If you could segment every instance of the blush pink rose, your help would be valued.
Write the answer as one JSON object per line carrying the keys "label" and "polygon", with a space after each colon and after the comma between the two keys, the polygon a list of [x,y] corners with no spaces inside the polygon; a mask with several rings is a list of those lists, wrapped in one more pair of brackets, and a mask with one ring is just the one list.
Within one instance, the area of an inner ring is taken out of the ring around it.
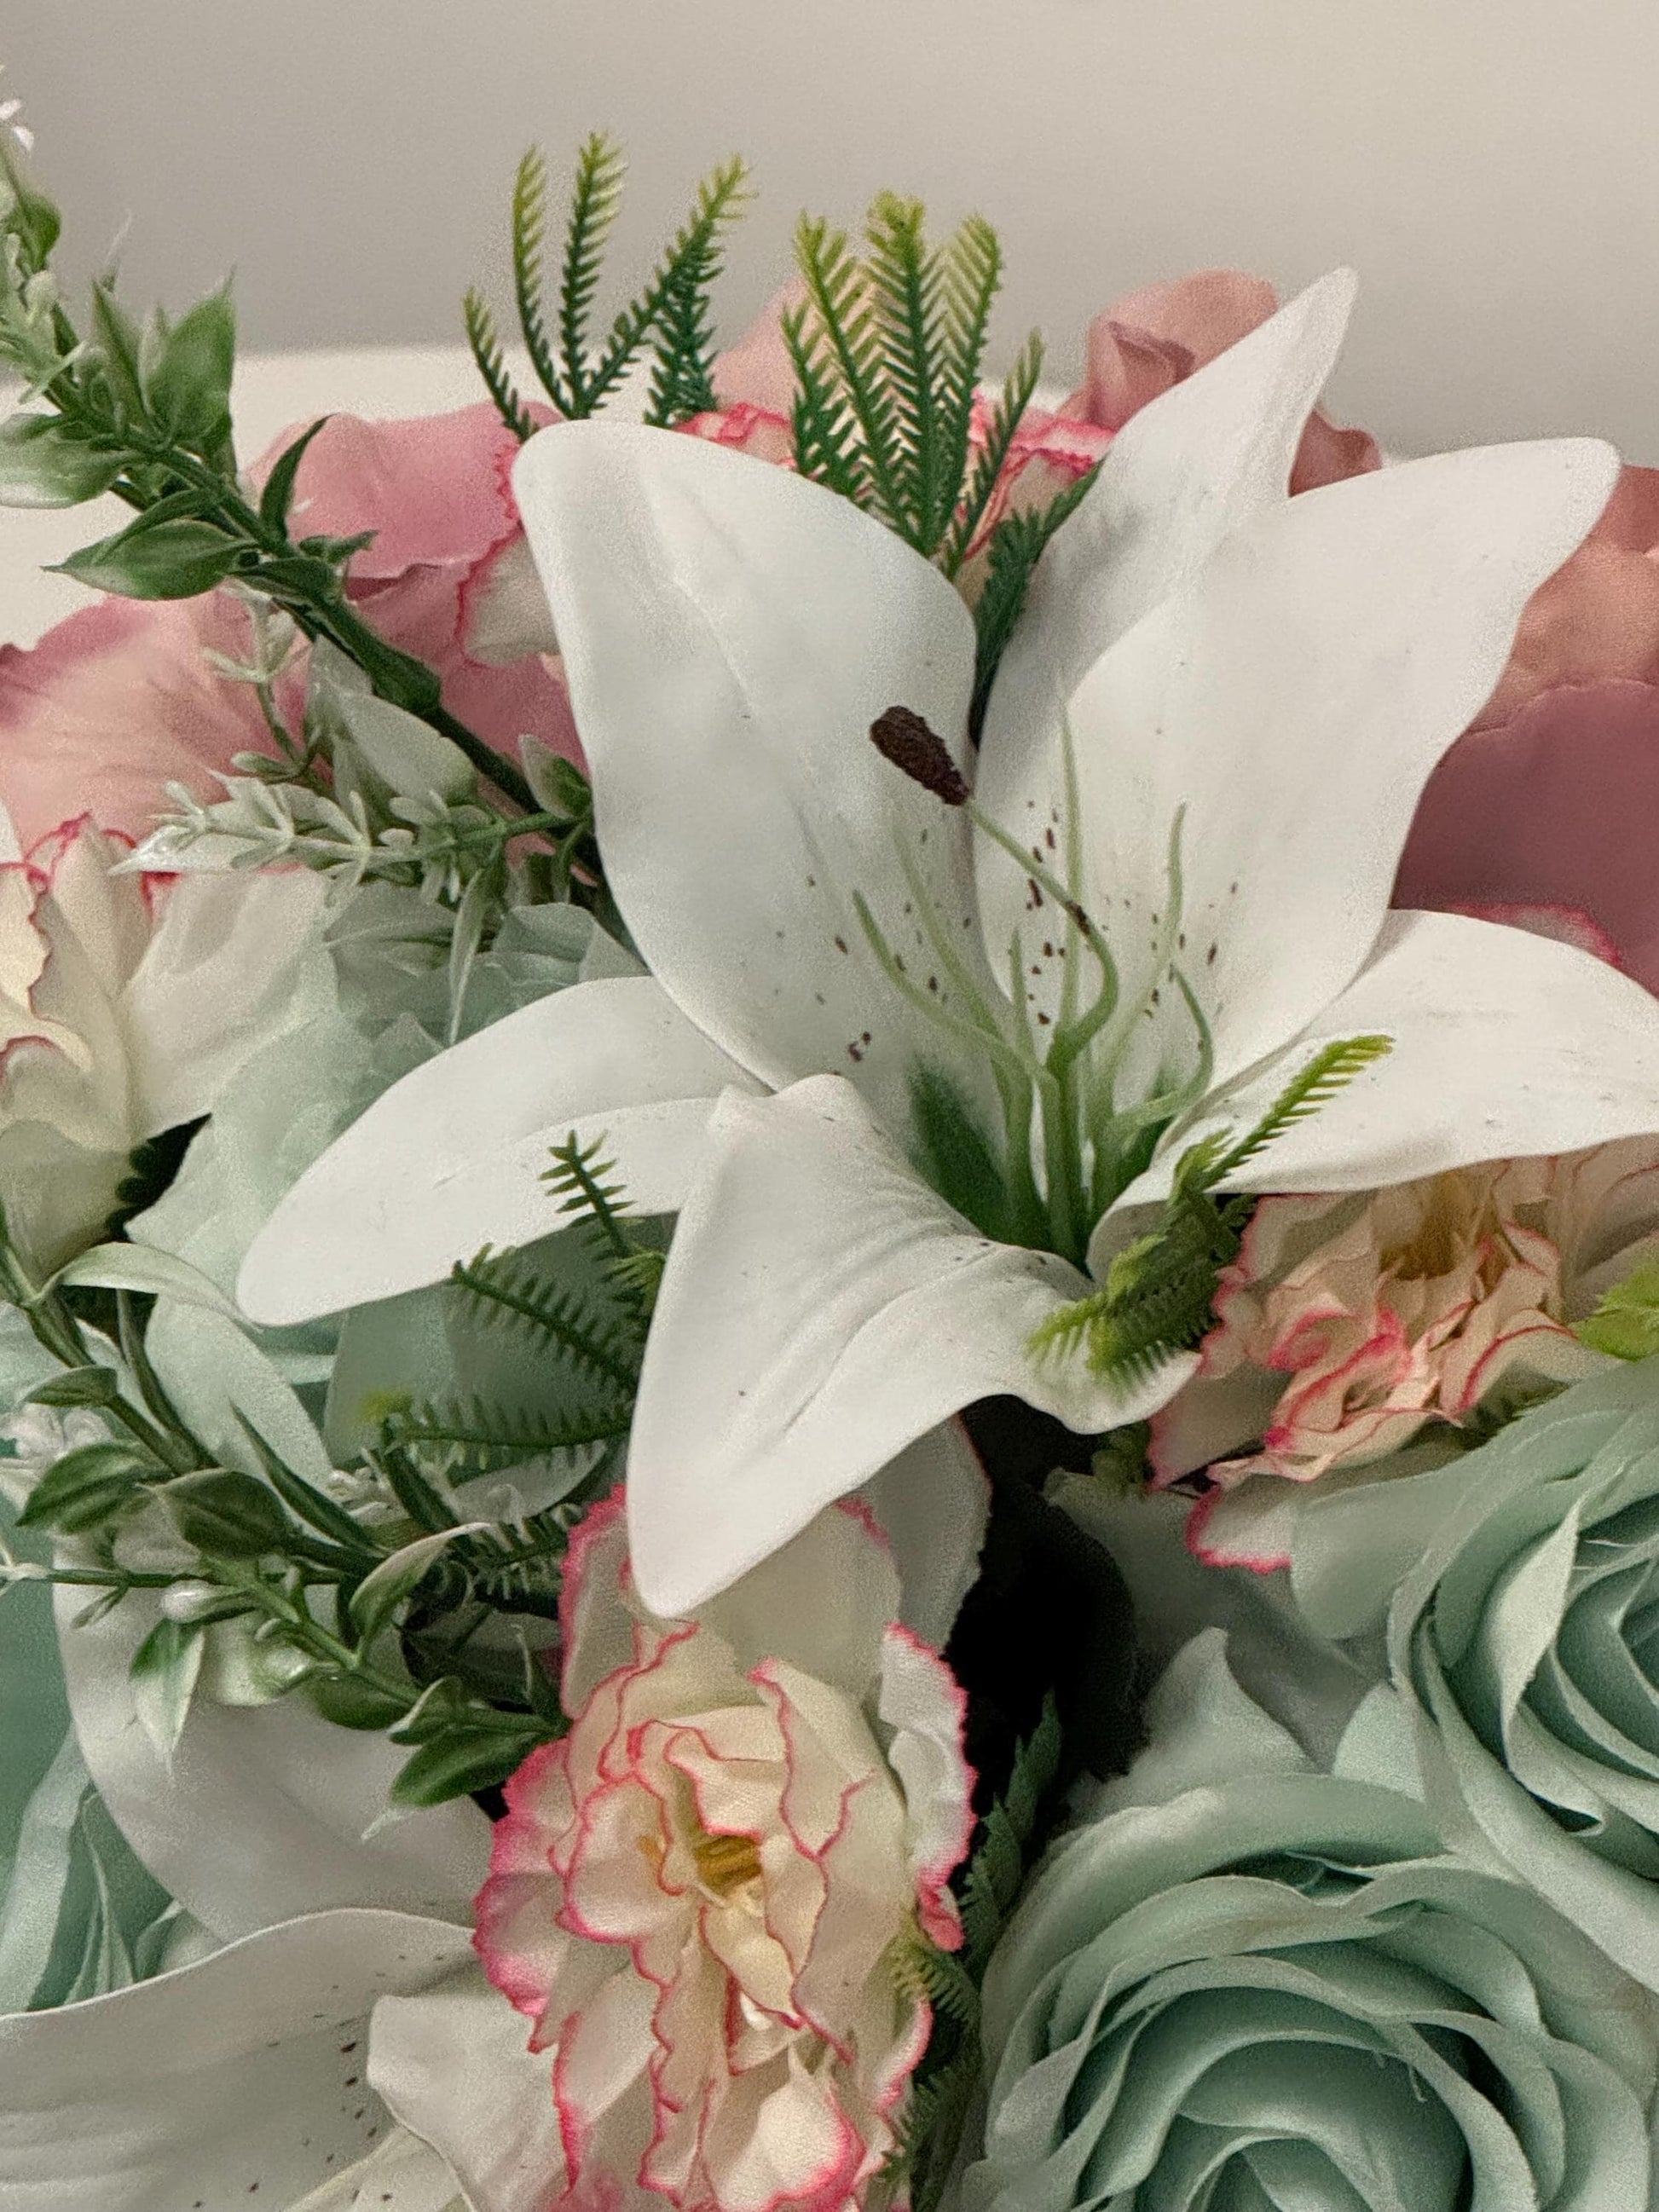
{"label": "blush pink rose", "polygon": [[1304,1484],[1367,1468],[1425,1437],[1449,1437],[1496,1400],[1588,1375],[1608,1363],[1571,1333],[1607,1290],[1659,1250],[1659,1142],[1643,1138],[1558,1158],[1498,1161],[1369,1194],[1265,1197],[1257,1207],[1237,1261],[1223,1273],[1196,1376],[1152,1422],[1151,1455],[1156,1487],[1202,1473],[1208,1486],[1188,1527],[1193,1549],[1212,1564],[1280,1565],[1280,1556],[1251,1549],[1255,1512],[1278,1480]]}
{"label": "blush pink rose", "polygon": [[[437,668],[450,708],[503,751],[527,732],[569,758],[579,756],[565,689],[539,656],[552,645],[546,610],[524,545],[507,475],[517,443],[488,404],[447,415],[381,423],[336,416],[313,441],[300,468],[294,519],[296,533],[348,536],[373,528],[376,540],[352,560],[350,593],[387,640]],[[64,820],[89,809],[106,829],[137,838],[148,830],[168,781],[181,781],[208,799],[236,752],[270,750],[263,717],[250,688],[216,674],[206,653],[246,660],[252,643],[249,615],[234,599],[221,593],[160,605],[110,599],[68,618],[31,650],[0,646],[0,797],[26,848]],[[283,690],[285,709],[297,705],[297,683]],[[254,472],[263,476],[286,436]]]}
{"label": "blush pink rose", "polygon": [[881,1533],[860,1510],[834,1509],[695,1620],[666,1622],[647,1614],[633,1591],[620,1494],[589,1515],[571,1548],[562,1613],[568,1737],[534,1753],[510,1782],[477,1913],[477,1947],[490,1979],[535,2025],[530,2048],[547,2054],[565,2161],[560,2203],[590,2203],[629,2185],[690,2212],[852,2212],[895,2142],[895,2121],[930,2030],[927,2009],[899,1989],[888,1954],[917,1929],[947,1948],[961,1941],[948,1877],[968,1848],[971,1775],[961,1753],[962,1695],[942,1662],[898,1623],[899,1577]]}

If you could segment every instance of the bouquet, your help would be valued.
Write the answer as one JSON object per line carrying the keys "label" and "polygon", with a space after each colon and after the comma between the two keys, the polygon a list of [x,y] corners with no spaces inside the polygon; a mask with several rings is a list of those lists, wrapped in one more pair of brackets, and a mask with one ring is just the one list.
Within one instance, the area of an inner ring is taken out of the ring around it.
{"label": "bouquet", "polygon": [[1,498],[128,510],[64,567],[102,598],[0,665],[0,2204],[8,2212],[1645,2212],[1659,2192],[1659,478],[1578,438],[1395,461],[1318,410],[1354,298],[1343,272],[1293,298],[1219,270],[1137,293],[1088,325],[1085,383],[1061,398],[1036,338],[987,376],[1002,250],[981,218],[938,240],[915,202],[883,194],[857,234],[803,218],[792,280],[741,343],[719,349],[714,294],[749,183],[740,161],[714,170],[631,299],[606,263],[623,160],[595,137],[559,181],[531,154],[513,191],[514,351],[481,294],[465,302],[479,403],[420,422],[302,422],[257,460],[235,444],[229,295],[137,320],[107,276],[82,311],[53,275],[58,214],[28,171],[13,108],[0,202]]}

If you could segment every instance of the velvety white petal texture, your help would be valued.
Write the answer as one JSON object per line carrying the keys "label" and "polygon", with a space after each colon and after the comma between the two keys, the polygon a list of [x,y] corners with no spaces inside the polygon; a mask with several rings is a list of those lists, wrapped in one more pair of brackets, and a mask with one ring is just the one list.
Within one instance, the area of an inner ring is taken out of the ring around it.
{"label": "velvety white petal texture", "polygon": [[[1119,1201],[1124,1211],[1164,1194],[1181,1152],[1212,1127],[1250,1127],[1296,1071],[1330,1040],[1374,1032],[1391,1036],[1394,1048],[1309,1118],[1295,1125],[1239,1174],[1239,1187],[1292,1193],[1361,1189],[1414,1180],[1479,1160],[1565,1152],[1659,1129],[1659,1003],[1632,979],[1573,946],[1470,917],[1407,912],[1389,916],[1370,964],[1273,1065],[1207,1108],[1196,1125],[1166,1139],[1162,1156]],[[1113,1242],[1113,1216],[1097,1231],[1097,1261]]]}
{"label": "velvety white petal texture", "polygon": [[[1227,1079],[1295,1036],[1356,975],[1376,940],[1419,797],[1435,765],[1490,695],[1505,664],[1525,602],[1581,540],[1606,502],[1618,471],[1611,448],[1588,440],[1455,452],[1330,485],[1282,504],[1233,533],[1200,572],[1097,661],[1071,698],[1087,904],[1103,919],[1132,999],[1152,979],[1159,928],[1170,909],[1166,856],[1171,825],[1185,808],[1178,963],[1206,1010],[1213,1032],[1217,1080]],[[1194,1027],[1177,992],[1166,988],[1153,1019],[1142,1025],[1139,1066],[1148,1090],[1160,1060],[1192,1065]]]}
{"label": "velvety white petal texture", "polygon": [[60,1643],[72,1712],[88,1771],[133,1850],[168,1892],[214,1935],[227,1939],[329,1907],[383,1906],[464,1923],[489,1861],[489,1820],[466,1799],[412,1814],[364,1835],[386,1811],[387,1789],[409,1753],[381,1736],[343,1729],[325,1720],[297,1693],[265,1706],[231,1708],[200,1699],[186,1723],[169,1771],[137,1719],[128,1670],[134,1649],[157,1616],[140,1595],[88,1627],[71,1625],[85,1607],[84,1593],[68,1588],[57,1594]]}
{"label": "velvety white petal texture", "polygon": [[564,2164],[547,2059],[531,2053],[524,2021],[475,1968],[422,1996],[386,1998],[375,2010],[370,2042],[369,2077],[377,2093],[408,2130],[434,2148],[464,2187],[477,2212],[549,2212],[563,2191]]}
{"label": "velvety white petal texture", "polygon": [[265,1930],[190,1966],[85,2004],[0,2020],[0,2198],[9,2212],[228,2212],[247,2204],[287,2209],[364,2153],[390,2125],[368,2082],[368,2014],[385,1992],[416,1990],[458,1966],[468,1950],[465,1931],[399,1914],[351,1911],[325,1914]]}
{"label": "velvety white petal texture", "polygon": [[[992,816],[1018,833],[1048,823],[1062,797],[1056,738],[1069,695],[1103,651],[1169,594],[1190,580],[1227,534],[1286,500],[1291,471],[1305,422],[1335,362],[1352,310],[1357,279],[1340,269],[1310,287],[1259,328],[1142,409],[1115,434],[1093,488],[1042,556],[1023,615],[998,672],[982,735],[977,794]],[[988,941],[1001,946],[1022,920],[1024,889],[994,847],[981,843],[977,860]]]}
{"label": "velvety white petal texture", "polygon": [[385,1094],[299,1179],[250,1247],[239,1281],[239,1298],[252,1319],[280,1326],[435,1282],[486,1243],[504,1246],[532,1242],[556,1227],[556,1215],[542,1180],[551,1145],[600,1133],[635,1206],[643,1213],[675,1209],[700,1159],[710,1100],[725,1086],[749,1087],[750,1079],[696,1030],[650,977],[627,977],[580,983],[535,1001],[419,1066]]}
{"label": "velvety white petal texture", "polygon": [[921,1182],[844,1080],[815,1078],[767,1099],[727,1096],[714,1115],[713,1160],[682,1212],[653,1318],[629,1453],[629,1502],[635,1574],[646,1604],[669,1618],[692,1611],[940,1422],[978,1398],[1012,1391],[1085,1433],[1141,1418],[1173,1395],[1193,1365],[1181,1361],[1139,1389],[1120,1394],[1074,1361],[1051,1369],[1033,1364],[1026,1342],[1042,1320],[1089,1286],[1064,1260],[986,1239]]}
{"label": "velvety white petal texture", "polygon": [[296,2205],[283,2208],[283,2212],[471,2212],[458,2189],[453,2171],[441,2154],[400,2127],[396,2127],[363,2159],[334,2175]]}
{"label": "velvety white petal texture", "polygon": [[183,877],[168,890],[158,925],[124,994],[123,1006],[131,1036],[138,1116],[147,1136],[207,1113],[228,1079],[258,1048],[321,1010],[333,996],[332,970],[319,926],[329,889],[325,878],[306,869],[288,872]]}
{"label": "velvety white petal texture", "polygon": [[962,757],[975,653],[972,620],[957,592],[931,564],[849,501],[804,478],[706,441],[626,425],[584,422],[530,441],[515,465],[514,485],[559,631],[573,705],[593,782],[597,825],[610,884],[642,956],[678,1006],[734,1058],[775,1087],[821,1072],[849,1073],[901,1128],[918,1030],[935,1060],[950,1048],[890,983],[870,955],[853,899],[861,890],[911,969],[935,969],[899,871],[895,842],[907,840],[959,957],[982,971],[973,904],[968,825],[882,758],[867,736],[872,721],[895,704],[913,709]]}
{"label": "velvety white petal texture", "polygon": [[892,1547],[902,1583],[899,1619],[925,1643],[943,1650],[968,1591],[976,1579],[991,1496],[985,1471],[961,1423],[951,1419],[917,1439],[854,1494],[868,1505]]}

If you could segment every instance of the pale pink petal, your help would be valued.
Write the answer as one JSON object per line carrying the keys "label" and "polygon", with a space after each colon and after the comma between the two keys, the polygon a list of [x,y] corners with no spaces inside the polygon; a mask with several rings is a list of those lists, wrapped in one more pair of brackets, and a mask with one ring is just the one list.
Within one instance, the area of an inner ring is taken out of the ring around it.
{"label": "pale pink petal", "polygon": [[221,595],[190,601],[148,604],[110,598],[57,624],[32,650],[0,646],[0,799],[26,850],[68,817],[87,813],[105,829],[137,839],[151,828],[168,781],[182,781],[204,799],[219,794],[211,770],[227,769],[238,751],[270,750],[258,702],[248,687],[219,678],[204,657],[206,647],[245,659],[252,647],[247,611]]}
{"label": "pale pink petal", "polygon": [[1513,921],[1544,908],[1545,933],[1610,949],[1620,964],[1653,991],[1659,991],[1659,903],[1654,857],[1659,848],[1659,690],[1632,683],[1607,683],[1546,692],[1503,727],[1467,734],[1445,757],[1427,785],[1410,834],[1395,890],[1395,903]]}
{"label": "pale pink petal", "polygon": [[1296,1512],[1296,1492],[1270,1474],[1259,1474],[1231,1490],[1213,1489],[1196,1503],[1185,1527],[1188,1549],[1206,1565],[1243,1567],[1264,1574],[1289,1566]]}
{"label": "pale pink petal", "polygon": [[774,295],[740,339],[715,357],[712,379],[721,410],[750,407],[788,420],[795,391],[794,369],[780,327],[782,315],[805,303],[806,288],[799,277],[793,277]]}

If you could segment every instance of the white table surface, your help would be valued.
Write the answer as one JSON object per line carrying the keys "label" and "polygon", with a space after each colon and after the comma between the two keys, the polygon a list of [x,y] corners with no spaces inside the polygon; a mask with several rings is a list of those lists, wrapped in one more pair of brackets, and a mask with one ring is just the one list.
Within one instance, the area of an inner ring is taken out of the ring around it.
{"label": "white table surface", "polygon": [[[240,452],[246,461],[258,455],[283,428],[333,410],[372,416],[412,416],[466,405],[485,395],[465,348],[386,349],[283,353],[249,356],[240,364],[233,398]],[[0,508],[0,641],[32,645],[47,628],[97,596],[65,576],[42,573],[44,567],[122,525],[131,512],[111,497],[68,511]]]}

